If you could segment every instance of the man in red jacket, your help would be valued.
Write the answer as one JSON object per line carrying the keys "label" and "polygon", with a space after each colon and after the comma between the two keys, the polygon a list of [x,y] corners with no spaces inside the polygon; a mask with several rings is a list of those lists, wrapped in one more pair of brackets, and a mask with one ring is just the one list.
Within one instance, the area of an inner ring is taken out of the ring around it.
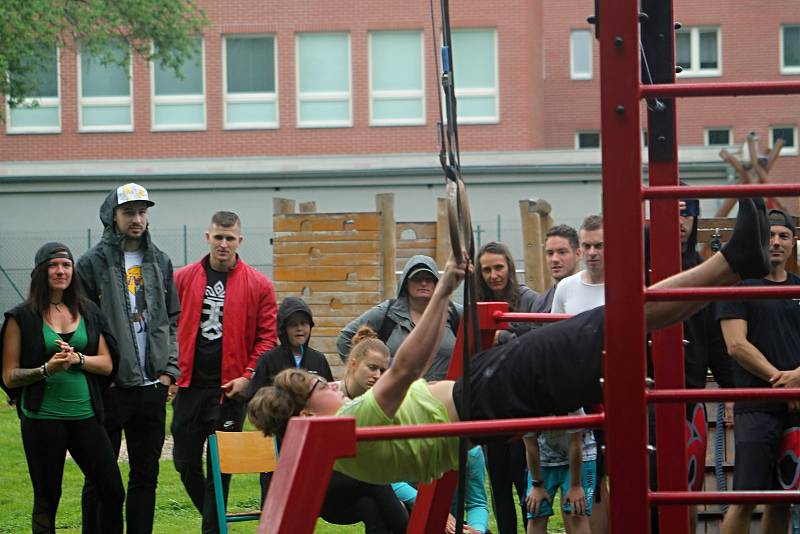
{"label": "man in red jacket", "polygon": [[[216,430],[242,431],[245,407],[244,397],[259,356],[276,345],[276,319],[277,309],[273,285],[267,277],[245,263],[236,252],[243,239],[239,217],[235,213],[220,211],[214,214],[205,237],[211,253],[197,262],[186,266],[176,272],[175,280],[182,311],[178,325],[178,362],[180,373],[177,383],[178,391],[174,399],[171,431],[174,439],[173,462],[192,501],[202,515],[202,533],[218,533],[218,527],[212,478],[208,471],[204,474],[202,460],[203,446],[208,436]],[[230,476],[222,475],[226,501]]]}

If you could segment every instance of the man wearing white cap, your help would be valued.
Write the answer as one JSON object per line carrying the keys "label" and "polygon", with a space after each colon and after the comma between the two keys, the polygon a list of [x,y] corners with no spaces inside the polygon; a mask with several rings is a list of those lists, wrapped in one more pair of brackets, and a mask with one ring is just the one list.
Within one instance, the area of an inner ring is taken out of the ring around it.
{"label": "man wearing white cap", "polygon": [[[130,467],[126,506],[126,521],[128,534],[148,533],[152,530],[159,462],[165,435],[166,405],[169,387],[178,377],[176,334],[179,303],[173,279],[173,268],[170,258],[153,244],[148,229],[148,208],[154,205],[145,188],[135,183],[129,183],[112,190],[100,208],[100,218],[105,227],[101,241],[79,259],[77,271],[88,297],[100,306],[119,345],[120,363],[115,382],[105,395],[106,416],[105,425],[115,451],[119,453],[123,430],[125,435]],[[97,500],[93,487],[86,483],[83,495],[83,532],[97,532]]]}

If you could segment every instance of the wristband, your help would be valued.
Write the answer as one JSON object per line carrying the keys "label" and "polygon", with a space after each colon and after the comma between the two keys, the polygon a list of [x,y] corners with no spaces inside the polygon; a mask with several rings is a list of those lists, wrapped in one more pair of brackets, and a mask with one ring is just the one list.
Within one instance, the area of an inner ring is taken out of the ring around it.
{"label": "wristband", "polygon": [[47,369],[47,364],[46,362],[40,367],[40,371],[43,378],[46,379],[50,377],[50,374]]}
{"label": "wristband", "polygon": [[85,356],[80,352],[76,352],[76,353],[79,358],[79,362],[77,365],[77,367],[83,367],[83,366],[85,362]]}
{"label": "wristband", "polygon": [[532,479],[531,483],[532,485],[532,487],[537,488],[543,487],[544,481],[542,480]]}

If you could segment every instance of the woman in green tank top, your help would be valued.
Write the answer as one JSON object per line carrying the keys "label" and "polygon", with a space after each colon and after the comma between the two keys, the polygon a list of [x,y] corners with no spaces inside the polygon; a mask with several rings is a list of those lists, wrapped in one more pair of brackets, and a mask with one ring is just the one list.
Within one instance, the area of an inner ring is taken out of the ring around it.
{"label": "woman in green tank top", "polygon": [[21,433],[33,489],[32,533],[55,533],[55,518],[60,496],[63,470],[67,451],[96,488],[103,502],[99,527],[102,532],[121,533],[124,491],[114,452],[100,418],[102,414],[101,377],[108,377],[114,372],[115,362],[104,334],[105,322],[97,307],[83,296],[74,268],[73,256],[66,246],[58,243],[48,243],[37,251],[28,297],[24,303],[7,312],[2,334],[2,368],[3,388],[17,405],[21,423]]}

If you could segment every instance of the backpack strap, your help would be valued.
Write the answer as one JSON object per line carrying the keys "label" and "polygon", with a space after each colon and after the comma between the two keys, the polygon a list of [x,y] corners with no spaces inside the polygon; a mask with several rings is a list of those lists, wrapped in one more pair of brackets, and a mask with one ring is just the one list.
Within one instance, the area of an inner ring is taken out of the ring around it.
{"label": "backpack strap", "polygon": [[387,342],[390,336],[396,325],[396,322],[389,316],[389,312],[395,301],[395,299],[389,299],[387,308],[378,331],[377,333],[378,339],[380,339],[383,343]]}
{"label": "backpack strap", "polygon": [[448,316],[447,323],[453,334],[457,337],[461,318],[453,302],[449,300],[448,305]]}

